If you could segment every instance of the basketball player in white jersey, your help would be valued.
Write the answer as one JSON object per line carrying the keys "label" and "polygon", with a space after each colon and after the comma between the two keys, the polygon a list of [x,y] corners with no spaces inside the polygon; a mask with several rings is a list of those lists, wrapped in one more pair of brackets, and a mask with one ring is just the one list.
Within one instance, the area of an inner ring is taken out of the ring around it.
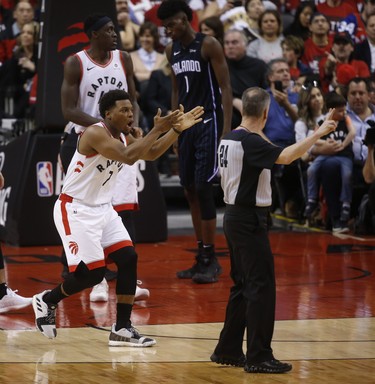
{"label": "basketball player in white jersey", "polygon": [[[66,127],[60,151],[60,157],[63,169],[66,174],[70,162],[76,148],[78,134],[82,132],[86,127],[101,120],[98,106],[100,98],[105,92],[114,89],[121,89],[128,92],[132,103],[135,109],[134,124],[138,125],[139,109],[136,99],[136,94],[133,73],[133,65],[130,56],[127,52],[117,50],[117,36],[112,20],[104,14],[94,14],[87,17],[84,23],[84,30],[90,40],[90,47],[79,52],[67,59],[64,68],[64,78],[61,89],[62,109],[64,116],[69,122]],[[108,284],[104,278],[101,283],[94,287],[90,295],[90,301],[108,301]],[[133,173],[130,169],[130,173],[122,173],[120,177],[131,186],[135,183]],[[137,288],[139,299],[145,299],[147,295],[146,289]],[[63,253],[62,262],[66,265],[65,255]],[[107,271],[106,275],[108,279],[111,271]],[[118,195],[125,192],[119,190]],[[134,189],[133,194],[138,192]],[[65,278],[66,273],[62,272]]]}
{"label": "basketball player in white jersey", "polygon": [[156,344],[155,340],[140,335],[133,327],[130,320],[137,280],[137,256],[128,232],[112,205],[112,195],[117,176],[124,164],[132,164],[139,159],[154,160],[167,150],[182,132],[200,121],[204,111],[202,107],[197,107],[188,113],[182,113],[183,107],[162,118],[160,109],[154,119],[154,127],[144,138],[136,139],[129,135],[125,137],[124,133],[129,133],[133,119],[133,109],[128,93],[122,90],[112,90],[103,95],[100,101],[100,113],[104,120],[86,128],[79,139],[75,153],[69,166],[63,188],[54,208],[54,220],[64,246],[70,272],[69,276],[53,290],[42,292],[33,296],[33,308],[35,313],[37,329],[48,338],[56,338],[56,309],[59,302],[72,295],[97,284],[104,278],[106,263],[116,263],[118,274],[116,285],[117,305],[116,322],[112,327],[109,339],[109,346],[126,346],[147,347]]}

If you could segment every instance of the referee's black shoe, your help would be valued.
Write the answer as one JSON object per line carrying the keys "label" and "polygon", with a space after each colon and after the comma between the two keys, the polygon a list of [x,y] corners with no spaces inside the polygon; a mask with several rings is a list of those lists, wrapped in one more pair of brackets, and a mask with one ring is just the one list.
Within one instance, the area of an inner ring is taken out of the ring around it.
{"label": "referee's black shoe", "polygon": [[203,256],[200,260],[200,270],[192,276],[192,281],[199,284],[203,284],[214,283],[218,281],[218,277],[222,272],[222,268],[218,262],[216,256],[212,256],[208,257]]}
{"label": "referee's black shoe", "polygon": [[238,357],[231,356],[225,355],[219,355],[215,353],[213,353],[210,358],[211,361],[217,364],[228,365],[238,367],[244,367],[246,362],[246,358],[244,354]]}
{"label": "referee's black shoe", "polygon": [[244,368],[245,371],[251,373],[266,373],[273,374],[284,373],[289,371],[292,370],[292,365],[287,363],[285,363],[275,359],[271,359],[273,360],[266,361],[259,363],[246,363],[245,367]]}

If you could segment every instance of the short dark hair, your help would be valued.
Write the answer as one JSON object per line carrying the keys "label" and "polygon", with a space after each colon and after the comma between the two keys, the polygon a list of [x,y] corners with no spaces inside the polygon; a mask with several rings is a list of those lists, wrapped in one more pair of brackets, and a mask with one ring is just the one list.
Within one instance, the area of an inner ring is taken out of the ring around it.
{"label": "short dark hair", "polygon": [[130,100],[130,96],[129,95],[126,91],[117,89],[113,90],[109,91],[102,96],[99,103],[99,108],[100,114],[104,119],[105,117],[105,112],[115,106],[117,100]]}
{"label": "short dark hair", "polygon": [[157,11],[157,16],[160,20],[164,20],[171,17],[175,16],[177,13],[181,12],[185,13],[189,22],[192,20],[192,16],[193,16],[192,10],[185,1],[181,0],[164,0],[160,5],[160,6]]}
{"label": "short dark hair", "polygon": [[252,87],[247,89],[243,93],[242,97],[243,111],[243,116],[259,118],[261,117],[263,113],[268,107],[270,103],[270,97],[269,93],[265,90],[261,88],[257,87]]}
{"label": "short dark hair", "polygon": [[154,40],[153,44],[153,48],[156,49],[159,45],[159,35],[158,28],[153,22],[145,21],[140,27],[138,35],[141,36],[145,34],[147,30],[148,31],[149,31]]}
{"label": "short dark hair", "polygon": [[333,91],[328,93],[327,93],[325,97],[326,106],[328,109],[331,108],[336,108],[346,106],[347,103],[345,97]]}
{"label": "short dark hair", "polygon": [[95,30],[99,30],[97,29],[93,29],[94,26],[102,19],[107,22],[111,21],[111,20],[106,14],[102,13],[93,13],[86,18],[84,22],[84,31],[89,38],[91,38],[92,31]]}

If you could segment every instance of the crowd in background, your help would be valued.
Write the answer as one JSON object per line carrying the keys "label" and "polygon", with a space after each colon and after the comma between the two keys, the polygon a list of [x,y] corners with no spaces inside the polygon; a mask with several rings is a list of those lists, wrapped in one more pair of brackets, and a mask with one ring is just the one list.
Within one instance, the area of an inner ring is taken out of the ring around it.
{"label": "crowd in background", "polygon": [[[276,166],[273,170],[274,199],[273,210],[295,219],[308,219],[310,224],[332,228],[336,232],[346,232],[359,214],[362,199],[367,192],[371,178],[363,177],[362,171],[368,155],[368,145],[363,143],[367,131],[375,122],[375,0],[358,1],[352,0],[276,0],[272,1],[252,0],[185,0],[193,10],[192,26],[197,31],[214,36],[222,45],[229,69],[233,96],[233,110],[232,129],[241,121],[241,95],[246,88],[257,86],[268,90],[271,96],[271,105],[265,132],[273,143],[285,147],[311,134],[320,124],[329,108],[336,108],[337,131],[317,144],[299,160],[287,166]],[[170,68],[165,58],[164,49],[169,40],[161,23],[156,16],[160,2],[148,0],[115,0],[121,47],[130,53],[133,63],[139,105],[142,110],[140,124],[146,133],[152,124],[152,119],[158,108],[167,115],[171,108],[171,91]],[[32,91],[38,67],[37,48],[39,29],[39,5],[37,0],[0,0],[0,118],[32,118],[34,113],[35,95]],[[326,182],[323,178],[335,168],[340,186],[339,192],[331,188],[334,181]],[[170,173],[169,165],[164,165],[162,173]]]}

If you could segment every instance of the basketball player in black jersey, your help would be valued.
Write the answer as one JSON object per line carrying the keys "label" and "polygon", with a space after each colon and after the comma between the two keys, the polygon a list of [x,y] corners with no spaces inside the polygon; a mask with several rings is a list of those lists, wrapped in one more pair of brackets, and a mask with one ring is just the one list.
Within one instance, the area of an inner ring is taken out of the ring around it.
{"label": "basketball player in black jersey", "polygon": [[205,114],[201,123],[196,125],[189,133],[185,132],[179,137],[178,148],[180,180],[189,204],[199,251],[196,257],[196,263],[191,268],[177,273],[177,277],[185,279],[191,278],[195,283],[214,283],[221,272],[221,268],[216,258],[214,248],[216,224],[216,209],[213,191],[213,183],[217,174],[217,147],[222,134],[230,131],[232,108],[232,94],[228,70],[222,47],[215,38],[194,31],[190,24],[192,17],[192,10],[183,0],[166,0],[160,5],[157,15],[163,23],[167,36],[173,40],[166,48],[166,55],[172,67],[172,109],[176,108],[181,102],[187,110],[198,105],[204,106]]}
{"label": "basketball player in black jersey", "polygon": [[[335,130],[337,125],[332,118],[334,110],[330,111],[322,125],[310,136],[299,142],[284,148],[272,144],[263,132],[270,106],[270,97],[266,90],[256,87],[246,89],[242,97],[243,108],[241,125],[221,139],[218,152],[221,180],[226,206],[224,218],[224,231],[230,252],[231,266],[231,277],[233,281],[227,306],[225,322],[217,345],[211,359],[214,363],[245,367],[245,371],[253,373],[281,373],[291,371],[292,365],[275,359],[271,346],[274,328],[276,295],[276,288],[273,256],[267,233],[267,217],[272,202],[271,179],[271,168],[276,164],[289,164],[304,154],[323,136]],[[247,335],[246,340],[247,349],[245,357],[243,351],[243,341],[245,330]]]}

